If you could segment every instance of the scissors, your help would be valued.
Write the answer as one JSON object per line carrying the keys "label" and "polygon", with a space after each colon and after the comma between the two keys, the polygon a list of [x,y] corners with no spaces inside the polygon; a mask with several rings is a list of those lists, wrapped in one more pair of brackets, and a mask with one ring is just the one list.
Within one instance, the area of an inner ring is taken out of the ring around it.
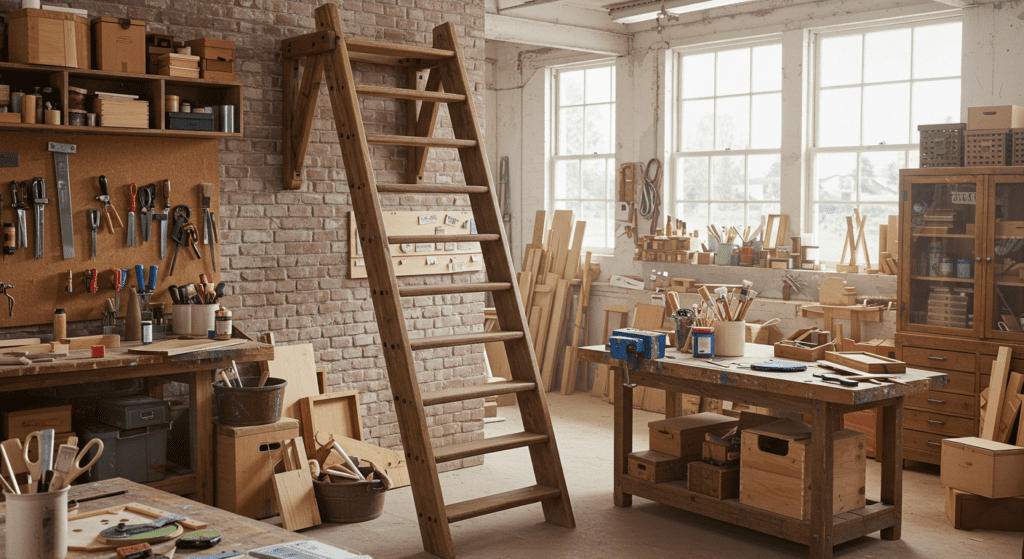
{"label": "scissors", "polygon": [[[49,429],[31,432],[26,438],[25,443],[22,449],[22,454],[30,479],[29,484],[33,479],[38,481],[40,486],[45,487],[49,482],[45,477],[52,474],[53,466],[53,454],[54,430]],[[29,456],[31,444],[34,438],[37,446],[37,459],[33,462]],[[45,491],[43,487],[40,492]]]}
{"label": "scissors", "polygon": [[[55,478],[51,486],[51,491],[58,491],[69,485],[84,472],[89,470],[100,458],[104,449],[104,445],[101,439],[93,438],[85,447],[79,451],[67,472],[59,471],[55,474]],[[83,466],[81,462],[88,454],[92,447],[97,447],[95,454],[89,462]],[[64,466],[59,463],[58,466]]]}

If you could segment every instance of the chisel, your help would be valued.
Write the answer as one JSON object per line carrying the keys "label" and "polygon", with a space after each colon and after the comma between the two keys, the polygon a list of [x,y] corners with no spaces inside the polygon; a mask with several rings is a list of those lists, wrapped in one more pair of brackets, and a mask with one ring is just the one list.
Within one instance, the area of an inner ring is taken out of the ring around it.
{"label": "chisel", "polygon": [[137,240],[135,220],[136,204],[138,189],[137,185],[133,182],[128,186],[129,196],[129,210],[127,215],[128,221],[126,246],[137,246]]}
{"label": "chisel", "polygon": [[153,211],[155,206],[155,199],[156,185],[152,183],[139,189],[138,197],[140,208],[140,223],[143,242],[148,242],[151,237]]}
{"label": "chisel", "polygon": [[38,259],[44,258],[44,234],[45,230],[44,221],[44,215],[45,205],[49,203],[49,199],[46,196],[46,185],[43,177],[35,177],[32,182],[33,198],[35,213],[35,257]]}
{"label": "chisel", "polygon": [[97,253],[97,236],[100,223],[100,211],[96,209],[88,209],[87,212],[91,234],[92,248],[92,258],[95,262]]}
{"label": "chisel", "polygon": [[163,191],[164,199],[163,214],[153,214],[153,220],[160,222],[160,259],[162,260],[166,257],[167,247],[168,232],[167,228],[171,205],[170,204],[171,183],[166,178],[163,182]]}

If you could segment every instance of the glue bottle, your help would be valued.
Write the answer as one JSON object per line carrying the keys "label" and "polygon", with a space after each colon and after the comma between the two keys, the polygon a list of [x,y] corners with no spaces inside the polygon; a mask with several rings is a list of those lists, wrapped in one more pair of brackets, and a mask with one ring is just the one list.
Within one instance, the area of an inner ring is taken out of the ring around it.
{"label": "glue bottle", "polygon": [[232,312],[224,307],[223,304],[215,314],[215,335],[216,339],[230,339],[232,335]]}

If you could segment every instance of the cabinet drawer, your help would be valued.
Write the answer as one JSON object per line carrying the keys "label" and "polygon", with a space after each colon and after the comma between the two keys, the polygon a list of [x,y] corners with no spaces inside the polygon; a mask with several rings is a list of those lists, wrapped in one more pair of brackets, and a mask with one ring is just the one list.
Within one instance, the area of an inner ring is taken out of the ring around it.
{"label": "cabinet drawer", "polygon": [[941,453],[941,440],[946,437],[924,432],[904,428],[903,437],[904,458],[935,464],[939,464]]}
{"label": "cabinet drawer", "polygon": [[905,406],[926,411],[965,416],[972,418],[977,417],[977,399],[974,395],[950,393],[934,391],[924,393],[914,394],[906,397]]}
{"label": "cabinet drawer", "polygon": [[926,369],[937,369],[945,371],[975,372],[976,366],[975,354],[938,349],[911,347],[903,347],[903,359],[910,367]]}
{"label": "cabinet drawer", "polygon": [[932,433],[946,437],[978,436],[977,420],[925,411],[907,409],[904,413],[904,428]]}
{"label": "cabinet drawer", "polygon": [[973,373],[968,373],[947,371],[946,374],[948,378],[948,382],[947,386],[943,387],[942,391],[947,392],[974,395],[976,394],[975,387],[975,379],[976,375]]}

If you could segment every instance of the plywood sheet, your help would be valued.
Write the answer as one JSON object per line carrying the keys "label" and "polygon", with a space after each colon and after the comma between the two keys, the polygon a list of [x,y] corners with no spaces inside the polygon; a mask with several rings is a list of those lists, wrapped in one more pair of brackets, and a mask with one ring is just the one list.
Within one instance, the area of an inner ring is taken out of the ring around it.
{"label": "plywood sheet", "polygon": [[362,440],[362,423],[358,391],[353,390],[306,397],[300,400],[303,432],[310,434],[306,437],[307,445],[306,452],[311,455],[315,452],[315,434],[322,432],[339,435],[358,440]]}
{"label": "plywood sheet", "polygon": [[[270,377],[283,379],[289,382],[284,392],[281,415],[302,421],[300,400],[307,397],[314,397],[319,395],[314,352],[312,344],[300,344],[288,346],[274,346],[274,359],[267,363]],[[313,433],[305,436],[312,437]]]}
{"label": "plywood sheet", "polygon": [[175,339],[142,346],[128,348],[128,353],[161,355],[166,356],[173,356],[192,352],[229,347],[243,344],[246,340],[242,339],[222,340],[184,339]]}
{"label": "plywood sheet", "polygon": [[[448,274],[483,270],[483,261],[479,243],[456,243],[443,241],[443,235],[468,234],[472,232],[469,222],[473,217],[472,212],[436,211],[392,211],[383,213],[384,224],[389,236],[408,235],[438,235],[437,243],[428,243],[390,246],[393,267],[396,276]],[[349,211],[349,263],[350,279],[366,278],[367,274],[354,218],[354,212]]]}

